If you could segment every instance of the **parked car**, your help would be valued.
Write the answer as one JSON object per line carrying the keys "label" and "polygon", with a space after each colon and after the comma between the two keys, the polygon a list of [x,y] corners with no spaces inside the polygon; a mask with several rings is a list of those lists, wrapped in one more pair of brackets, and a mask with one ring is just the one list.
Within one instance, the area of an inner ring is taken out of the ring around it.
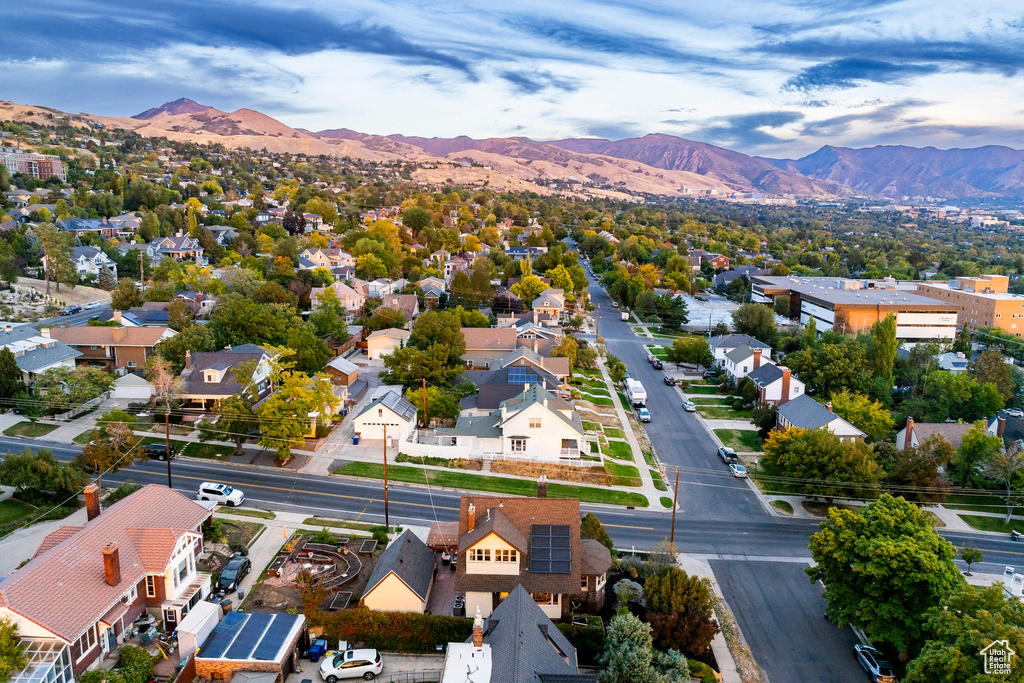
{"label": "parked car", "polygon": [[707,380],[712,378],[716,376],[717,372],[710,370],[702,372],[702,379]]}
{"label": "parked car", "polygon": [[233,506],[241,505],[244,501],[244,495],[241,490],[232,487],[224,484],[208,482],[204,482],[199,488],[197,494],[197,499],[201,501],[210,500],[224,505]]}
{"label": "parked car", "polygon": [[1013,408],[1004,410],[1004,415],[1017,418],[1024,418],[1024,411],[1017,409]]}
{"label": "parked car", "polygon": [[869,679],[874,683],[895,683],[895,675],[892,667],[883,654],[875,648],[869,645],[858,644],[854,646],[854,652],[857,659],[861,665],[869,674]]}
{"label": "parked car", "polygon": [[747,478],[747,473],[744,466],[737,463],[733,463],[729,465],[731,473],[734,477],[739,478]]}
{"label": "parked car", "polygon": [[673,377],[669,375],[665,375],[664,377],[664,381],[665,385],[671,386],[675,386],[676,384],[676,379]]}
{"label": "parked car", "polygon": [[688,401],[684,401],[683,406],[686,412],[696,412],[696,405],[692,401],[686,400]]}
{"label": "parked car", "polygon": [[612,304],[613,308],[619,308],[619,303],[617,302],[613,302]]}
{"label": "parked car", "polygon": [[718,453],[724,462],[729,464],[738,462],[737,457],[735,451],[731,448],[722,446],[718,449]]}
{"label": "parked car", "polygon": [[651,422],[651,416],[648,410],[644,407],[640,407],[636,409],[637,417],[641,422]]}
{"label": "parked car", "polygon": [[12,413],[18,415],[25,415],[26,413],[25,408],[19,405],[15,405],[12,409]]}
{"label": "parked car", "polygon": [[[144,452],[147,457],[163,461],[167,459],[168,449],[166,442],[154,442],[144,446]],[[172,444],[169,448],[170,457],[173,458],[177,455],[175,449]]]}
{"label": "parked car", "polygon": [[657,370],[662,370],[664,366],[662,361],[656,359],[653,363],[653,368]]}
{"label": "parked car", "polygon": [[249,558],[245,557],[237,557],[229,562],[219,574],[217,584],[217,589],[227,592],[236,590],[239,584],[242,580],[251,570],[251,562]]}
{"label": "parked car", "polygon": [[340,679],[355,678],[362,678],[370,681],[382,672],[383,663],[380,653],[373,649],[357,649],[344,651],[331,658],[325,659],[320,665],[319,672],[322,679],[328,683],[334,683]]}
{"label": "parked car", "polygon": [[93,310],[100,307],[100,305],[101,305],[99,301],[94,301],[86,304],[84,307],[85,310]]}
{"label": "parked car", "polygon": [[81,312],[82,308],[78,305],[73,304],[67,306],[61,311],[60,316],[69,316]]}

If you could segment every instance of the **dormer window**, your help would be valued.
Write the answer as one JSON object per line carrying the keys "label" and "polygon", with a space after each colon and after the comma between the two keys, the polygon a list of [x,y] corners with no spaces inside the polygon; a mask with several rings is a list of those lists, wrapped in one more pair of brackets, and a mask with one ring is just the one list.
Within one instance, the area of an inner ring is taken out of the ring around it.
{"label": "dormer window", "polygon": [[205,374],[205,383],[219,383],[220,379],[220,373],[215,370],[208,370]]}

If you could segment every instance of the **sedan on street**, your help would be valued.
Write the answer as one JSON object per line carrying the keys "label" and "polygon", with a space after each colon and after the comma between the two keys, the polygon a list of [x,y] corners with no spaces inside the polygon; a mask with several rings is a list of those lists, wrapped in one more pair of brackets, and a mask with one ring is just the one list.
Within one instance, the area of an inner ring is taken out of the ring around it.
{"label": "sedan on street", "polygon": [[747,478],[747,473],[744,466],[737,463],[731,463],[730,466],[730,470],[733,476],[737,478]]}
{"label": "sedan on street", "polygon": [[895,675],[892,667],[885,657],[885,655],[875,648],[869,645],[858,644],[854,646],[854,652],[857,659],[861,665],[869,674],[869,680],[875,683],[896,683]]}

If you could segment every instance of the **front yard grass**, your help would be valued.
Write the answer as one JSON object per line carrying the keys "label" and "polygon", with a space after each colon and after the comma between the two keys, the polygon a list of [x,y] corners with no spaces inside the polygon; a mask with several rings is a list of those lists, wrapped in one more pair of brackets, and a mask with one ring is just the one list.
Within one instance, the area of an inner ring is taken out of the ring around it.
{"label": "front yard grass", "polygon": [[620,399],[622,407],[628,412],[632,410],[628,400],[622,391],[617,391],[616,393]]}
{"label": "front yard grass", "polygon": [[590,431],[601,432],[602,426],[598,423],[583,420],[582,424],[585,431]]}
{"label": "front yard grass", "polygon": [[606,388],[606,383],[601,379],[592,379],[581,377],[574,377],[574,382],[578,385],[584,385],[588,387],[602,389]]}
{"label": "front yard grass", "polygon": [[698,407],[698,412],[704,417],[708,419],[735,419],[740,420],[745,419],[749,420],[751,416],[751,409],[734,410],[730,408],[718,407]]}
{"label": "front yard grass", "polygon": [[73,442],[82,445],[87,444],[93,440],[93,429],[88,429],[76,436],[72,440]]}
{"label": "front yard grass", "polygon": [[637,467],[630,465],[624,465],[608,459],[604,464],[605,469],[612,477],[612,485],[616,486],[639,487],[643,485]]}
{"label": "front yard grass", "polygon": [[624,430],[606,426],[603,430],[605,435],[608,437],[624,439],[625,435]]}
{"label": "front yard grass", "polygon": [[1006,506],[1005,499],[999,496],[987,493],[954,492],[950,494],[943,505],[947,508],[980,512],[996,512],[1005,511]]}
{"label": "front yard grass", "polygon": [[659,491],[667,491],[668,488],[661,476],[660,472],[653,470],[649,470],[655,486]]}
{"label": "front yard grass", "polygon": [[224,461],[228,460],[233,454],[235,450],[234,446],[205,443],[189,442],[180,453],[180,455],[191,457]]}
{"label": "front yard grass", "polygon": [[608,441],[607,445],[603,450],[606,455],[621,460],[633,461],[634,459],[631,447],[626,441]]}
{"label": "front yard grass", "polygon": [[239,509],[227,506],[218,506],[215,512],[234,515],[251,517],[271,520],[276,519],[276,514],[272,512],[260,510]]}
{"label": "front yard grass", "polygon": [[3,431],[3,434],[10,436],[19,436],[32,438],[46,435],[58,428],[58,425],[54,425],[45,423],[26,421],[22,421]]}
{"label": "front yard grass", "polygon": [[0,524],[5,524],[20,519],[29,515],[34,512],[36,508],[26,503],[12,498],[10,498],[0,501]]}
{"label": "front yard grass", "polygon": [[726,406],[730,407],[735,399],[731,397],[712,397],[696,396],[691,399],[694,404],[698,406]]}
{"label": "front yard grass", "polygon": [[710,385],[694,386],[692,385],[683,391],[685,394],[690,395],[709,394],[716,395],[721,393],[721,392],[717,385]]}
{"label": "front yard grass", "polygon": [[761,440],[758,436],[757,431],[751,430],[719,429],[715,429],[714,432],[718,436],[725,446],[730,447],[739,452],[760,452],[763,448]]}
{"label": "front yard grass", "polygon": [[1012,519],[1009,524],[1005,523],[1004,517],[992,517],[976,515],[960,515],[961,519],[963,520],[973,528],[982,531],[1008,533],[1015,529],[1019,530],[1024,527],[1024,520],[1016,519]]}
{"label": "front yard grass", "polygon": [[583,400],[587,401],[597,406],[614,406],[614,403],[610,397],[609,398],[594,396],[585,393],[582,394]]}

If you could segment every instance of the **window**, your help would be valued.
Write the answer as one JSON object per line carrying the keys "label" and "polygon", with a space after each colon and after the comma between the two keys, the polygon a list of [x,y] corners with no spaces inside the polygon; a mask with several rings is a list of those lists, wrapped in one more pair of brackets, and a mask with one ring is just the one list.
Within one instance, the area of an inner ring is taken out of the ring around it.
{"label": "window", "polygon": [[138,594],[137,587],[133,585],[129,590],[122,598],[122,602],[129,605],[134,602],[137,598]]}
{"label": "window", "polygon": [[75,642],[75,648],[79,654],[78,659],[79,661],[92,649],[96,646],[97,641],[96,639],[95,626],[90,626],[86,632]]}
{"label": "window", "polygon": [[155,598],[157,595],[156,587],[156,583],[157,577],[152,575],[146,575],[146,596],[150,598]]}
{"label": "window", "polygon": [[483,549],[475,548],[470,550],[470,562],[490,562],[490,549]]}
{"label": "window", "polygon": [[188,558],[182,560],[177,569],[175,582],[175,586],[185,579],[189,572],[189,567]]}
{"label": "window", "polygon": [[529,427],[532,429],[541,429],[541,418],[529,418]]}
{"label": "window", "polygon": [[534,593],[532,596],[536,604],[541,605],[558,605],[558,598],[557,594],[545,593]]}
{"label": "window", "polygon": [[126,366],[132,368],[137,367],[137,365],[135,361],[127,361]]}
{"label": "window", "polygon": [[517,550],[499,549],[495,551],[495,561],[497,562],[512,563],[517,562]]}
{"label": "window", "polygon": [[512,453],[521,453],[526,451],[526,439],[512,439],[511,442]]}
{"label": "window", "polygon": [[581,579],[581,590],[585,591],[588,590],[588,579],[586,576],[582,576]]}

